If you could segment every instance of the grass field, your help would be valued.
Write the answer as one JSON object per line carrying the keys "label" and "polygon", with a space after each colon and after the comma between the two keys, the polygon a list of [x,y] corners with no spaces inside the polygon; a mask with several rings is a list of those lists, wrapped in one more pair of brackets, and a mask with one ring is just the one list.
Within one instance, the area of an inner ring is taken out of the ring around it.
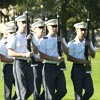
{"label": "grass field", "polygon": [[[90,60],[92,61],[92,75],[94,86],[94,91],[95,89],[94,94],[90,100],[100,100],[100,52],[96,52],[96,55],[95,59]],[[62,99],[65,100],[74,100],[74,95],[72,82],[70,78],[71,63],[71,62],[66,61],[67,66],[67,70],[65,72],[67,87],[67,91],[68,91],[64,98]],[[2,67],[0,64],[0,100],[4,100],[3,95],[3,87],[2,72]],[[32,97],[30,97],[29,100],[32,100]]]}

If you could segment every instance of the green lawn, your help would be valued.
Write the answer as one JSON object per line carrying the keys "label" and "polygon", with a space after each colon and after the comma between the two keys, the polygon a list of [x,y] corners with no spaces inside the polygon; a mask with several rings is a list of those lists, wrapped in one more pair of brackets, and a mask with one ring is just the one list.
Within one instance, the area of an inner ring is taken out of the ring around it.
{"label": "green lawn", "polygon": [[[96,52],[96,58],[94,59],[92,59],[92,76],[94,84],[94,88],[95,90],[94,94],[91,99],[92,100],[100,100],[100,52]],[[64,100],[74,100],[74,96],[73,89],[72,81],[71,81],[70,77],[71,63],[67,61],[66,62],[67,66],[67,70],[65,71],[67,87],[67,91],[68,91],[66,95],[63,99]],[[3,100],[3,87],[2,72],[2,67],[0,64],[0,100]],[[29,100],[32,100],[32,98],[31,96]]]}

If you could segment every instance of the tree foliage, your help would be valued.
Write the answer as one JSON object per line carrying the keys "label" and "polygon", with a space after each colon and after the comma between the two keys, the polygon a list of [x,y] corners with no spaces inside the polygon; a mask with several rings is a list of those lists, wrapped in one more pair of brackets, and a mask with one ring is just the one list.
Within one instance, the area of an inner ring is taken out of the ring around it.
{"label": "tree foliage", "polygon": [[0,0],[0,8],[8,8],[9,5],[16,5],[16,0]]}
{"label": "tree foliage", "polygon": [[80,21],[86,21],[88,14],[89,12],[90,14],[90,18],[92,23],[95,28],[99,28],[100,26],[100,0],[0,0],[0,8],[2,8],[6,7],[6,8],[10,5],[15,5],[13,6],[17,5],[17,12],[24,12],[26,7],[28,7],[30,11],[31,11],[33,15],[37,17],[37,16],[41,16],[43,17],[48,16],[48,18],[53,17],[55,18],[58,10],[59,12],[60,17],[61,21],[61,24],[66,28],[71,28],[74,23]]}

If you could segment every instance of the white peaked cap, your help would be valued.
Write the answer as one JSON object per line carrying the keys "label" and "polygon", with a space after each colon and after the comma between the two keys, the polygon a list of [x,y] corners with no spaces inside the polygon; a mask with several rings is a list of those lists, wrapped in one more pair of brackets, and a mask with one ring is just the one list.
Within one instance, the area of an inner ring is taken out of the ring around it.
{"label": "white peaked cap", "polygon": [[74,24],[74,27],[77,28],[86,28],[87,26],[88,25],[84,22],[81,22]]}
{"label": "white peaked cap", "polygon": [[58,23],[57,19],[52,19],[47,21],[44,23],[48,26],[49,25],[57,25]]}

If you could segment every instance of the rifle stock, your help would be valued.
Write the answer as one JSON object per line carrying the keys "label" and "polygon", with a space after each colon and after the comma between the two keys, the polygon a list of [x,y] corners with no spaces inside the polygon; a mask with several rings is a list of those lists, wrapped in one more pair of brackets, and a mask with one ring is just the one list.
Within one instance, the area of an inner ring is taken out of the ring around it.
{"label": "rifle stock", "polygon": [[[86,33],[86,37],[85,41],[89,41],[90,39],[89,38],[90,32],[89,34],[90,24],[90,20],[91,19],[87,18],[87,24]],[[90,62],[89,55],[89,49],[88,51],[89,48],[86,44],[85,47],[85,53],[84,53],[86,60],[89,60]],[[86,73],[91,73],[92,69],[91,68],[91,62],[90,65],[86,66]]]}
{"label": "rifle stock", "polygon": [[[58,22],[57,29],[57,37],[63,36],[62,35],[60,31],[62,30],[60,30],[60,26],[59,17],[60,17],[57,11],[57,18]],[[63,55],[61,48],[61,42],[59,41],[57,41],[58,48],[58,52],[60,56],[64,56]],[[66,69],[66,65],[64,61],[59,64],[60,68],[60,70],[65,70]]]}
{"label": "rifle stock", "polygon": [[[30,33],[30,29],[29,24],[29,20],[28,15],[29,17],[28,12],[28,8],[26,8],[26,29],[27,37]],[[31,50],[31,39],[27,39],[27,47],[30,52]]]}
{"label": "rifle stock", "polygon": [[[45,25],[45,34],[46,36],[48,32],[46,24]],[[45,16],[45,23],[48,19],[47,16]]]}
{"label": "rifle stock", "polygon": [[[28,8],[26,8],[26,29],[27,37],[30,33],[30,25],[28,12]],[[30,52],[34,52],[33,51],[31,46],[33,46],[32,40],[31,39],[27,39],[27,47]],[[36,66],[37,66],[37,64],[33,55],[31,58],[31,67]]]}

